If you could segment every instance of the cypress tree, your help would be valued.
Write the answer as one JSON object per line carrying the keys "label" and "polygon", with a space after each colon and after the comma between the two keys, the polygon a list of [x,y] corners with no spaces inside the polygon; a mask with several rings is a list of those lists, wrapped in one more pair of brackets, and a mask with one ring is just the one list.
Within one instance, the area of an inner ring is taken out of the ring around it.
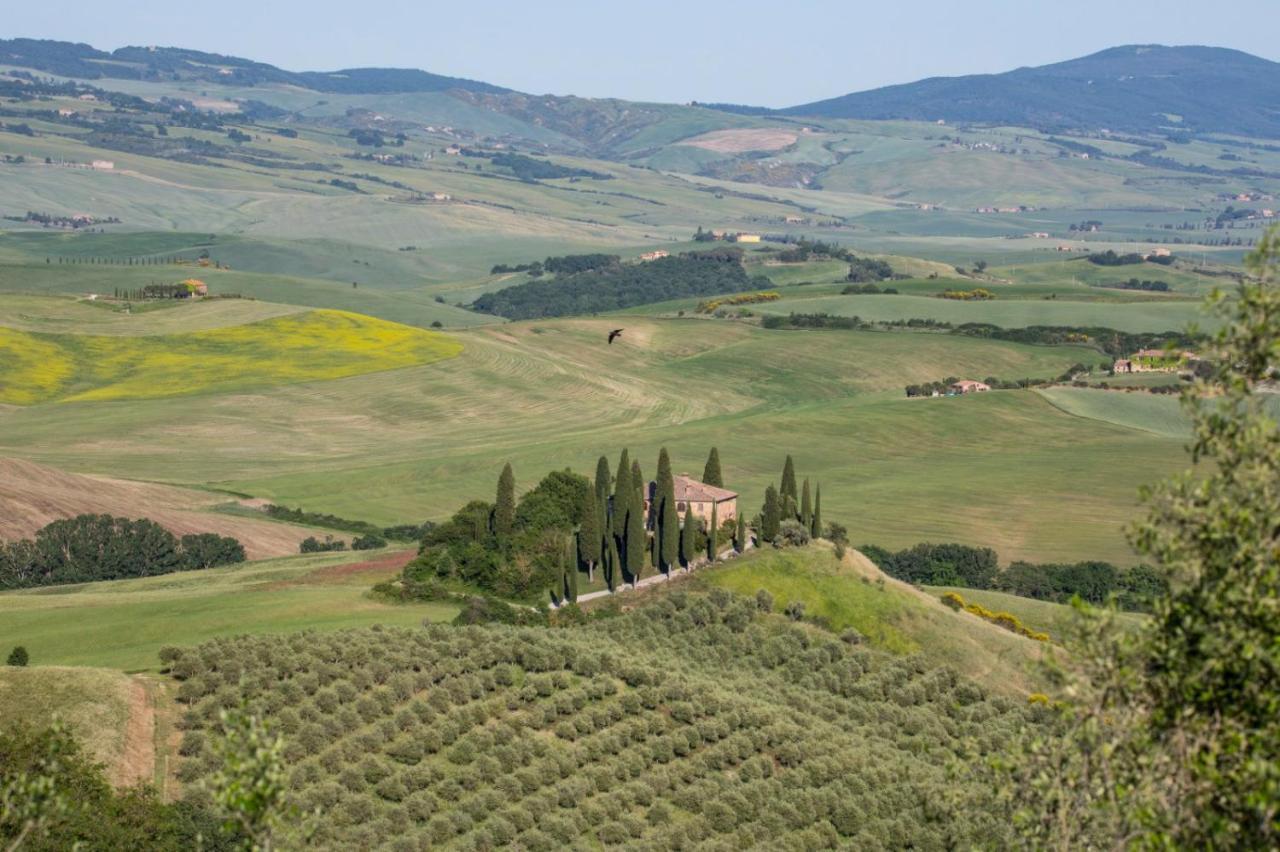
{"label": "cypress tree", "polygon": [[708,543],[707,554],[709,562],[715,562],[718,556],[718,505],[713,500],[712,507],[711,522],[708,537]]}
{"label": "cypress tree", "polygon": [[798,500],[797,484],[792,456],[788,454],[785,459],[781,482],[780,494],[782,498],[790,497],[794,500]]}
{"label": "cypress tree", "polygon": [[500,541],[509,538],[514,526],[515,508],[515,487],[513,471],[509,461],[503,469],[498,482],[495,508],[493,518],[493,532]]}
{"label": "cypress tree", "polygon": [[643,509],[634,503],[627,507],[626,516],[626,532],[625,545],[626,553],[625,564],[626,570],[630,574],[633,586],[637,585],[643,573],[646,556],[646,539],[647,535],[643,520]]}
{"label": "cypress tree", "polygon": [[698,556],[696,542],[696,526],[697,522],[692,512],[691,506],[687,505],[684,520],[684,525],[681,531],[680,550],[682,559],[686,568],[689,569]]}
{"label": "cypress tree", "polygon": [[644,520],[643,515],[645,501],[647,494],[647,483],[642,473],[638,460],[633,460],[631,471],[631,482],[634,494],[635,505],[642,516],[642,524]]}
{"label": "cypress tree", "polygon": [[810,529],[812,525],[812,505],[809,478],[804,478],[802,486],[800,509],[800,522],[803,527]]}
{"label": "cypress tree", "polygon": [[779,491],[771,484],[766,490],[764,504],[762,512],[760,535],[762,540],[772,543],[779,533],[781,518],[781,511]]}
{"label": "cypress tree", "polygon": [[587,567],[590,581],[594,582],[594,568],[601,558],[602,531],[598,511],[598,502],[594,493],[589,489],[582,492],[582,518],[579,529],[577,543],[577,555]]}
{"label": "cypress tree", "polygon": [[606,457],[602,455],[598,460],[596,469],[594,485],[595,495],[598,501],[602,503],[606,503],[610,494],[611,482],[611,475],[608,461]]}
{"label": "cypress tree", "polygon": [[666,448],[661,448],[658,464],[658,477],[656,483],[656,500],[658,504],[653,514],[655,519],[655,535],[654,560],[656,568],[669,572],[676,565],[682,550],[682,536],[674,492],[674,485],[669,456]]}
{"label": "cypress tree", "polygon": [[746,530],[744,517],[740,512],[737,516],[735,536],[735,550],[740,554],[746,551]]}
{"label": "cypress tree", "polygon": [[578,595],[578,576],[579,572],[577,567],[576,552],[572,540],[567,540],[564,559],[568,578],[567,590],[568,600],[571,602],[576,602]]}
{"label": "cypress tree", "polygon": [[612,506],[611,524],[613,535],[620,540],[625,537],[627,516],[633,497],[633,491],[631,485],[631,469],[627,450],[623,449],[620,457]]}
{"label": "cypress tree", "polygon": [[608,589],[612,594],[616,589],[621,569],[619,552],[616,539],[609,535],[607,556],[605,564],[605,578]]}
{"label": "cypress tree", "polygon": [[709,456],[705,465],[702,480],[705,483],[717,487],[724,487],[718,451],[718,448],[712,446]]}
{"label": "cypress tree", "polygon": [[820,483],[816,489],[814,507],[811,526],[811,534],[813,538],[821,538],[823,534],[821,512],[821,496]]}

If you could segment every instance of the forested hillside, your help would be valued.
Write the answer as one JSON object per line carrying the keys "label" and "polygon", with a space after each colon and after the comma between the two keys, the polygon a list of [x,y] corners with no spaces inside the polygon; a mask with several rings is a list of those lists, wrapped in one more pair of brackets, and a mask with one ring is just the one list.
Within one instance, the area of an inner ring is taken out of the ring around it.
{"label": "forested hillside", "polygon": [[605,312],[672,299],[740,292],[755,288],[768,288],[772,283],[763,276],[750,277],[742,265],[742,251],[736,248],[685,253],[644,263],[623,264],[615,261],[591,268],[558,275],[553,279],[530,281],[481,296],[471,305],[474,309],[515,319],[525,319]]}

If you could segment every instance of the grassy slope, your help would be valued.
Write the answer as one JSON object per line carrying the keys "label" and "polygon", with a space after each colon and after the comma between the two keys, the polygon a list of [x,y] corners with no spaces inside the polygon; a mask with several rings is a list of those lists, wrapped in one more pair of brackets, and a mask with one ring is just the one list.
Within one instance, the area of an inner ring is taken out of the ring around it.
{"label": "grassy slope", "polygon": [[466,498],[488,496],[501,460],[512,459],[522,488],[552,468],[594,469],[595,457],[631,446],[648,469],[660,445],[670,446],[681,469],[697,472],[709,446],[719,445],[730,479],[752,513],[786,452],[795,453],[803,474],[822,480],[828,515],[848,522],[858,540],[897,546],[940,537],[996,546],[1005,557],[1130,559],[1116,520],[1131,513],[1138,485],[1180,465],[1179,442],[1065,414],[1034,393],[1008,392],[967,399],[904,400],[901,386],[954,374],[1057,375],[1069,364],[1097,356],[1077,347],[1033,347],[939,335],[768,331],[739,323],[628,318],[622,342],[603,345],[610,321],[586,319],[514,324],[459,333],[463,354],[437,364],[257,392],[118,402],[72,402],[3,411],[0,452],[67,468],[173,482],[211,484],[310,508],[390,523],[447,515]]}
{"label": "grassy slope", "polygon": [[[447,604],[390,605],[367,598],[368,586],[396,572],[385,551],[289,557],[201,571],[138,579],[55,587],[0,594],[0,648],[24,643],[36,665],[102,666],[130,671],[158,669],[157,651],[166,644],[194,644],[213,637],[251,633],[274,633],[383,624],[407,626],[453,618],[457,608]],[[350,569],[344,565],[361,566],[365,560],[376,564]]]}
{"label": "grassy slope", "polygon": [[781,612],[790,602],[803,602],[806,616],[822,618],[835,631],[852,628],[864,635],[872,646],[897,653],[921,653],[934,662],[947,665],[1002,693],[1027,693],[1035,679],[1030,667],[1043,650],[1039,644],[972,617],[950,611],[930,597],[885,576],[856,551],[838,563],[829,549],[816,545],[802,550],[784,551],[767,550],[749,554],[730,563],[698,573],[699,582],[749,596],[764,588],[773,596],[775,610]]}
{"label": "grassy slope", "polygon": [[[1157,395],[1141,392],[1122,392],[1080,388],[1055,387],[1038,391],[1055,406],[1071,415],[1112,423],[1166,438],[1186,440],[1191,436],[1189,424],[1181,409],[1177,395]],[[1165,374],[1164,382],[1177,382],[1176,377]]]}
{"label": "grassy slope", "polygon": [[7,725],[22,722],[35,726],[43,726],[56,716],[66,724],[92,759],[114,768],[120,760],[125,747],[125,732],[130,710],[131,679],[123,673],[104,669],[37,665],[37,658],[29,668],[0,667],[0,724]]}

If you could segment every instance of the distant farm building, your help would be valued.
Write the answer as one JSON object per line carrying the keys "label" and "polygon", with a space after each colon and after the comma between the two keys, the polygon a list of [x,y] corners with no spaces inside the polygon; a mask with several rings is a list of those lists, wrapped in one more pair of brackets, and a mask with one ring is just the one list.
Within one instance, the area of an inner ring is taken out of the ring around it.
{"label": "distant farm building", "polygon": [[761,242],[761,236],[757,234],[743,234],[741,233],[736,236],[736,242],[743,243],[757,243]]}
{"label": "distant farm building", "polygon": [[1171,251],[1167,248],[1161,247],[1151,249],[1147,256],[1150,257],[1167,257],[1171,255]]}
{"label": "distant farm building", "polygon": [[450,145],[445,149],[445,153],[451,155],[461,155],[461,150],[460,146],[454,145]]}
{"label": "distant farm building", "polygon": [[114,170],[114,162],[105,160],[93,160],[91,163],[91,168],[98,170]]}
{"label": "distant farm building", "polygon": [[198,297],[204,297],[208,295],[208,288],[206,283],[197,279],[188,279],[179,283],[187,289],[187,298]]}
{"label": "distant farm building", "polygon": [[1156,349],[1143,349],[1134,353],[1127,359],[1119,359],[1113,363],[1113,373],[1168,372],[1175,372],[1191,361],[1196,359],[1195,353],[1190,351],[1172,352]]}
{"label": "distant farm building", "polygon": [[1048,239],[1051,235],[1047,232],[1038,232],[1040,231],[1029,234],[1032,238],[1041,239]]}
{"label": "distant farm building", "polygon": [[[726,520],[737,520],[737,493],[730,490],[706,484],[685,474],[677,474],[673,479],[677,513],[683,518],[687,509],[691,509],[694,516],[709,525],[714,507],[717,523],[723,525]],[[649,514],[657,489],[656,482],[651,481],[646,489],[645,512]]]}
{"label": "distant farm building", "polygon": [[949,386],[950,392],[960,395],[979,392],[985,392],[991,390],[990,386],[982,382],[970,380],[962,380],[956,382]]}
{"label": "distant farm building", "polygon": [[669,257],[669,252],[660,249],[642,253],[639,257],[640,262],[646,262],[668,257]]}

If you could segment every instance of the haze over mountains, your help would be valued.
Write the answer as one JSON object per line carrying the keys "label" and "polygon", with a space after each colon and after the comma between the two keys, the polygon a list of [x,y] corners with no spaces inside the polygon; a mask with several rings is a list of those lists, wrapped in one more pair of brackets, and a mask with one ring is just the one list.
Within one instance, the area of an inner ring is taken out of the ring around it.
{"label": "haze over mountains", "polygon": [[[1054,131],[1107,129],[1124,132],[1210,132],[1280,138],[1280,64],[1235,50],[1200,46],[1128,45],[1059,63],[996,74],[935,78],[865,91],[777,110],[725,104],[702,104],[725,112],[760,116],[888,120],[898,119],[1014,125]],[[294,72],[251,60],[180,48],[124,47],[108,53],[87,45],[47,40],[0,40],[0,63],[80,79],[110,79],[152,81],[202,81],[232,87],[285,86],[332,94],[373,94],[448,93],[468,103],[581,139],[611,136],[601,124],[632,124],[654,107],[620,100],[525,94],[491,84],[412,69],[372,68]]]}

